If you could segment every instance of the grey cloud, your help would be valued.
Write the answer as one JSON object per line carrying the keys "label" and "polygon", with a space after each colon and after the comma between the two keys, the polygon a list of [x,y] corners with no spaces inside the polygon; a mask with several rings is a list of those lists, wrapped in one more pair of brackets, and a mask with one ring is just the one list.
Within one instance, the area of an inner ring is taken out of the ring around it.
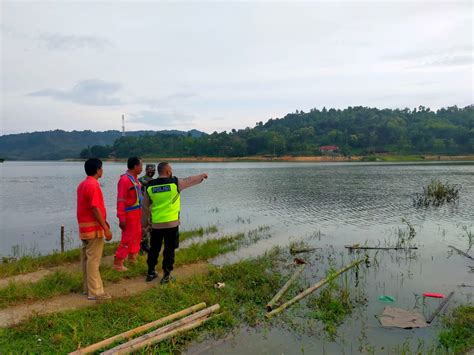
{"label": "grey cloud", "polygon": [[457,55],[441,57],[436,59],[430,60],[428,60],[418,65],[418,67],[437,66],[448,66],[467,65],[471,65],[474,61],[474,56],[471,54],[467,54],[465,55]]}
{"label": "grey cloud", "polygon": [[147,104],[153,108],[155,108],[159,106],[172,104],[177,102],[178,101],[187,99],[192,98],[198,96],[198,94],[197,93],[189,92],[179,92],[160,98],[154,99],[146,98],[138,101],[141,103]]}
{"label": "grey cloud", "polygon": [[474,62],[473,52],[474,48],[471,46],[461,46],[457,47],[453,47],[439,50],[424,50],[401,53],[384,57],[382,58],[388,61],[405,62],[411,62],[412,67],[448,66],[470,65]]}
{"label": "grey cloud", "polygon": [[29,96],[44,97],[48,97],[60,101],[66,101],[86,105],[104,106],[113,105],[118,105],[123,103],[120,99],[112,96],[121,89],[121,84],[112,82],[108,82],[96,79],[79,81],[72,89],[68,90],[46,89],[30,93]]}
{"label": "grey cloud", "polygon": [[456,55],[469,53],[474,50],[474,46],[455,46],[442,49],[423,49],[398,53],[384,56],[381,58],[389,61],[396,60],[405,60],[420,59],[436,57],[451,55],[458,54]]}
{"label": "grey cloud", "polygon": [[150,126],[161,127],[159,126],[165,127],[172,126],[177,124],[181,124],[192,123],[194,116],[174,111],[155,111],[145,110],[130,115],[132,121],[136,123],[141,123],[146,124]]}
{"label": "grey cloud", "polygon": [[39,37],[39,40],[45,45],[47,49],[52,50],[70,50],[88,48],[98,50],[103,50],[112,47],[112,42],[105,38],[97,36],[85,35],[71,35],[56,33],[51,34],[44,34]]}

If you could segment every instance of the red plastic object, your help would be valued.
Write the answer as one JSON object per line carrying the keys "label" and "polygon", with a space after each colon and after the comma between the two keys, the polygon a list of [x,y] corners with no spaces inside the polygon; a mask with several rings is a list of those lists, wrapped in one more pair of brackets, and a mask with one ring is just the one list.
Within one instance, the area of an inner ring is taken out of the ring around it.
{"label": "red plastic object", "polygon": [[444,294],[434,293],[423,293],[424,298],[425,297],[440,298],[445,298],[445,295]]}

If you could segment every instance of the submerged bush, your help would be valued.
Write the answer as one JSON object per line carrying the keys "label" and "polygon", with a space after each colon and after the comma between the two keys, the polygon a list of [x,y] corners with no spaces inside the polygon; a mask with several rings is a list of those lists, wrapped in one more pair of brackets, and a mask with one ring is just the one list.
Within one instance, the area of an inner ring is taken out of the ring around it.
{"label": "submerged bush", "polygon": [[427,207],[431,206],[438,207],[446,203],[453,203],[458,201],[459,197],[459,191],[461,190],[461,186],[455,184],[451,185],[447,183],[443,183],[437,179],[433,179],[427,187],[423,187],[423,193],[416,193],[413,199],[414,206],[419,207]]}

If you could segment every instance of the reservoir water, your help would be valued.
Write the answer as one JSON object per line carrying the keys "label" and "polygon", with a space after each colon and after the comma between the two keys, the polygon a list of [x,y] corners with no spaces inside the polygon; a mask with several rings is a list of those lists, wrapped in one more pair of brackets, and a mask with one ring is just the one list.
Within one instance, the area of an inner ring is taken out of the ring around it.
{"label": "reservoir water", "polygon": [[[284,327],[265,330],[241,328],[229,341],[211,341],[190,346],[189,353],[301,353],[354,353],[372,350],[381,354],[403,346],[402,337],[411,348],[433,344],[440,325],[418,330],[388,330],[380,327],[376,318],[386,305],[378,301],[379,296],[384,294],[396,297],[395,306],[430,313],[439,302],[419,298],[423,292],[456,292],[451,306],[472,301],[473,288],[464,286],[474,285],[474,275],[469,268],[474,262],[449,250],[448,244],[466,250],[468,246],[466,232],[474,233],[474,162],[460,163],[258,163],[173,163],[173,173],[181,178],[203,172],[209,173],[209,180],[182,193],[182,230],[215,224],[221,234],[253,229],[263,225],[269,226],[272,237],[215,260],[217,264],[259,255],[275,245],[286,246],[292,241],[303,239],[312,245],[323,248],[321,252],[306,256],[314,264],[304,273],[308,282],[319,279],[325,275],[329,255],[335,255],[337,267],[351,258],[343,245],[352,244],[386,245],[395,243],[399,230],[407,226],[403,219],[415,227],[416,235],[413,242],[420,248],[409,255],[403,252],[369,252],[370,256],[377,259],[377,265],[358,276],[359,291],[368,302],[359,308],[340,327],[338,341],[328,341],[324,336],[298,332]],[[65,225],[68,249],[78,245],[75,209],[77,184],[84,178],[83,164],[74,162],[6,162],[1,165],[0,256],[35,254],[46,254],[59,249],[60,225]],[[434,178],[462,186],[459,202],[454,205],[427,209],[414,207],[411,198]],[[105,163],[102,184],[109,219],[113,227],[115,241],[119,238],[118,223],[115,213],[116,182],[125,169],[124,163]],[[349,282],[354,283],[354,275],[350,273]]]}

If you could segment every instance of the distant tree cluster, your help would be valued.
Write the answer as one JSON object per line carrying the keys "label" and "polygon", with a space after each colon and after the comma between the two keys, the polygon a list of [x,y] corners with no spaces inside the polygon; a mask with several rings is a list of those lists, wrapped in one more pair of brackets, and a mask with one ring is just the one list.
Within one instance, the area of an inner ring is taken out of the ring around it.
{"label": "distant tree cluster", "polygon": [[472,154],[474,150],[474,104],[463,108],[449,107],[434,111],[422,106],[415,109],[382,109],[362,107],[349,107],[343,110],[335,109],[313,109],[306,113],[298,110],[280,119],[270,119],[266,123],[258,122],[255,127],[210,134],[198,137],[181,135],[147,134],[140,136],[119,138],[111,146],[94,146],[81,151],[81,157],[95,156],[102,157],[113,156],[121,158],[133,155],[161,157],[189,157],[193,156],[232,157],[259,155],[319,155],[321,146],[337,145],[343,155],[366,155],[379,152],[389,152],[395,154]]}

